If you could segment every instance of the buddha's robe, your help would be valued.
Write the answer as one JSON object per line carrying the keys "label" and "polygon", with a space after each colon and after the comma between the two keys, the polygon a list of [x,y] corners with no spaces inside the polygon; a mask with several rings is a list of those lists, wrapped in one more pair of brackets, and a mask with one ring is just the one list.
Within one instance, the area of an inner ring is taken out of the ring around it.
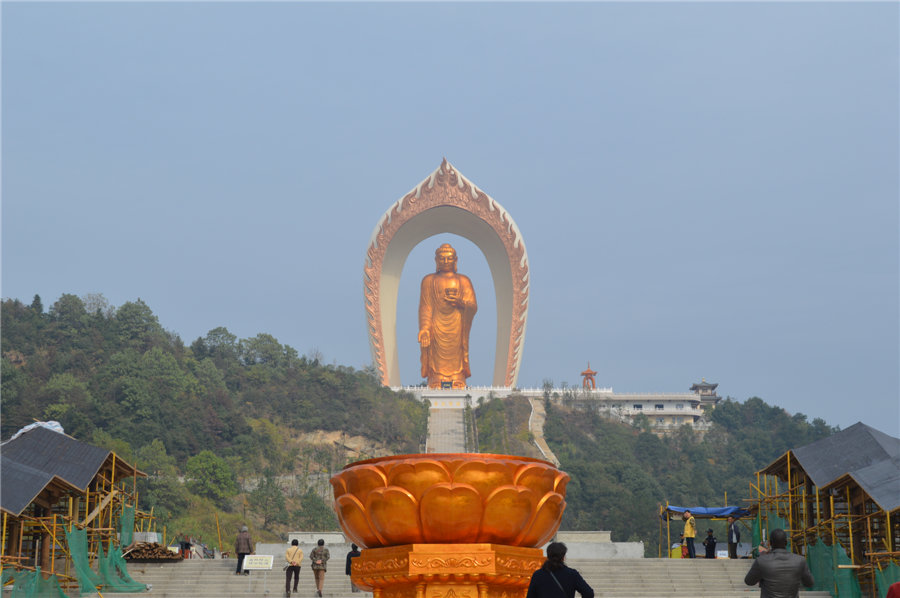
{"label": "buddha's robe", "polygon": [[[477,310],[477,304],[473,287],[468,277],[454,272],[439,272],[424,276],[421,285],[419,312],[419,330],[429,332],[430,344],[421,348],[421,374],[428,379],[429,388],[440,388],[442,380],[451,382],[454,388],[465,388],[465,379],[471,375],[469,364],[469,334],[473,318]],[[458,298],[456,306],[449,298],[455,294]]]}

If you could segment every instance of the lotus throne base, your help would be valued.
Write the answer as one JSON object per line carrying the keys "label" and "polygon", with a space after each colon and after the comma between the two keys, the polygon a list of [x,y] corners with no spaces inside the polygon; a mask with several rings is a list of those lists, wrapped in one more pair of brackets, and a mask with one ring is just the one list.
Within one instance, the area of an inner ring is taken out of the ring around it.
{"label": "lotus throne base", "polygon": [[544,561],[541,549],[482,543],[472,544],[412,544],[362,550],[361,556],[352,560],[351,580],[359,587],[373,592],[374,598],[524,598],[532,573],[540,567]]}

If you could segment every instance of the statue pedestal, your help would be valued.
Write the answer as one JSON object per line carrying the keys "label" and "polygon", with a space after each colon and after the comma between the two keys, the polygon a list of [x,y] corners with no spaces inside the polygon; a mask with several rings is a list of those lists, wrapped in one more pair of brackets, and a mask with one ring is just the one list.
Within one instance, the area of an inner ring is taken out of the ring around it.
{"label": "statue pedestal", "polygon": [[381,548],[363,549],[360,556],[352,560],[351,580],[359,587],[373,592],[375,598],[524,598],[532,573],[543,564],[544,558],[541,549],[509,546],[485,543],[467,544],[411,544]]}

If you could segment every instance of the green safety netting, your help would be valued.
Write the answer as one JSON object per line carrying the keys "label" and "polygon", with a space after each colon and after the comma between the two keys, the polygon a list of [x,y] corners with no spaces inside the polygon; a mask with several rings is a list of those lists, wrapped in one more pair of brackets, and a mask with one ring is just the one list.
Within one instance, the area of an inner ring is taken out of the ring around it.
{"label": "green safety netting", "polygon": [[851,560],[841,545],[837,541],[830,547],[823,542],[817,542],[807,545],[807,561],[816,584],[811,589],[819,591],[828,591],[837,598],[861,598],[862,594],[860,586],[853,569],[845,568],[839,568],[840,565],[852,565]]}
{"label": "green safety netting", "polygon": [[9,581],[13,579],[15,575],[14,573],[14,569],[8,568],[2,570],[2,574],[0,574],[0,586],[5,587]]}
{"label": "green safety netting", "polygon": [[125,506],[119,518],[120,526],[120,546],[128,547],[132,543],[134,530],[135,512],[135,506]]}
{"label": "green safety netting", "polygon": [[880,598],[886,598],[890,585],[894,583],[900,582],[900,566],[892,562],[885,566],[876,568],[876,581]]}
{"label": "green safety netting", "polygon": [[[768,534],[775,529],[789,530],[787,520],[781,517],[774,511],[761,510],[757,514],[753,527],[753,558],[758,557],[758,547],[763,540],[768,541]],[[787,548],[790,549],[790,539],[788,539],[788,544]]]}
{"label": "green safety netting", "polygon": [[51,575],[45,580],[40,572],[39,566],[34,572],[30,571],[19,571],[14,574],[15,581],[13,587],[11,598],[68,598],[60,586],[56,575]]}
{"label": "green safety netting", "polygon": [[97,557],[99,573],[95,572],[91,569],[88,553],[87,536],[87,531],[74,528],[66,533],[69,550],[78,577],[80,593],[94,593],[99,586],[106,590],[124,593],[146,591],[146,586],[137,582],[131,578],[127,571],[127,567],[120,548],[116,547],[109,550],[108,555],[104,555],[103,544],[99,544]]}
{"label": "green safety netting", "polygon": [[104,586],[109,590],[122,593],[141,592],[147,589],[145,585],[137,582],[131,578],[127,571],[126,563],[119,547],[112,547],[109,549],[108,556],[104,557],[102,542],[98,551],[98,559],[100,576],[104,579]]}
{"label": "green safety netting", "polygon": [[87,533],[86,529],[78,529],[74,527],[71,531],[66,530],[66,539],[70,555],[73,562],[79,583],[79,589],[81,593],[91,593],[95,592],[97,587],[103,585],[103,581],[100,576],[91,569],[88,552]]}

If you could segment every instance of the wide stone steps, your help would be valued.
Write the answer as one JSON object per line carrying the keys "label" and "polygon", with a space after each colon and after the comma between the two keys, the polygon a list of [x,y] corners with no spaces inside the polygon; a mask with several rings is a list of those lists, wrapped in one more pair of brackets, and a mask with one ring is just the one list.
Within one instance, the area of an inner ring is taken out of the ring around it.
{"label": "wide stone steps", "polygon": [[[759,596],[758,586],[746,586],[743,580],[751,564],[751,560],[707,559],[634,559],[578,560],[567,560],[568,565],[578,570],[585,579],[594,589],[597,597],[632,598],[652,596],[663,598],[683,598],[687,596],[730,598],[745,598]],[[830,598],[829,592],[801,592],[801,598]]]}
{"label": "wide stone steps", "polygon": [[[235,575],[236,559],[189,559],[189,560],[160,563],[130,563],[128,567],[129,574],[137,581],[151,586],[149,593],[136,595],[104,592],[102,598],[121,598],[143,596],[154,598],[246,598],[250,596],[283,596],[285,575],[278,560],[270,571],[253,571],[248,575]],[[344,573],[344,562],[341,558],[326,574],[323,596],[332,597],[352,596],[349,579]],[[297,598],[310,598],[315,596],[315,584],[312,571],[308,564],[304,564],[300,572]]]}
{"label": "wide stone steps", "polygon": [[442,409],[430,409],[427,430],[426,453],[462,453],[466,451],[465,440],[465,421],[463,409],[455,409],[446,408]]}
{"label": "wide stone steps", "polygon": [[[595,591],[598,598],[687,598],[751,598],[759,595],[759,588],[745,586],[743,580],[752,560],[610,559],[606,560],[571,560],[568,565],[578,570]],[[278,565],[268,572],[253,571],[249,576],[234,575],[235,560],[195,559],[168,563],[129,563],[129,572],[136,581],[153,586],[146,594],[129,594],[103,593],[103,598],[216,598],[278,597],[284,595],[284,573]],[[327,598],[364,598],[365,594],[352,594],[348,577],[344,574],[343,559],[338,560],[326,575],[323,595]],[[313,598],[316,592],[311,569],[305,564],[300,573],[299,592],[291,598]],[[830,598],[828,592],[801,592],[801,598]]]}

